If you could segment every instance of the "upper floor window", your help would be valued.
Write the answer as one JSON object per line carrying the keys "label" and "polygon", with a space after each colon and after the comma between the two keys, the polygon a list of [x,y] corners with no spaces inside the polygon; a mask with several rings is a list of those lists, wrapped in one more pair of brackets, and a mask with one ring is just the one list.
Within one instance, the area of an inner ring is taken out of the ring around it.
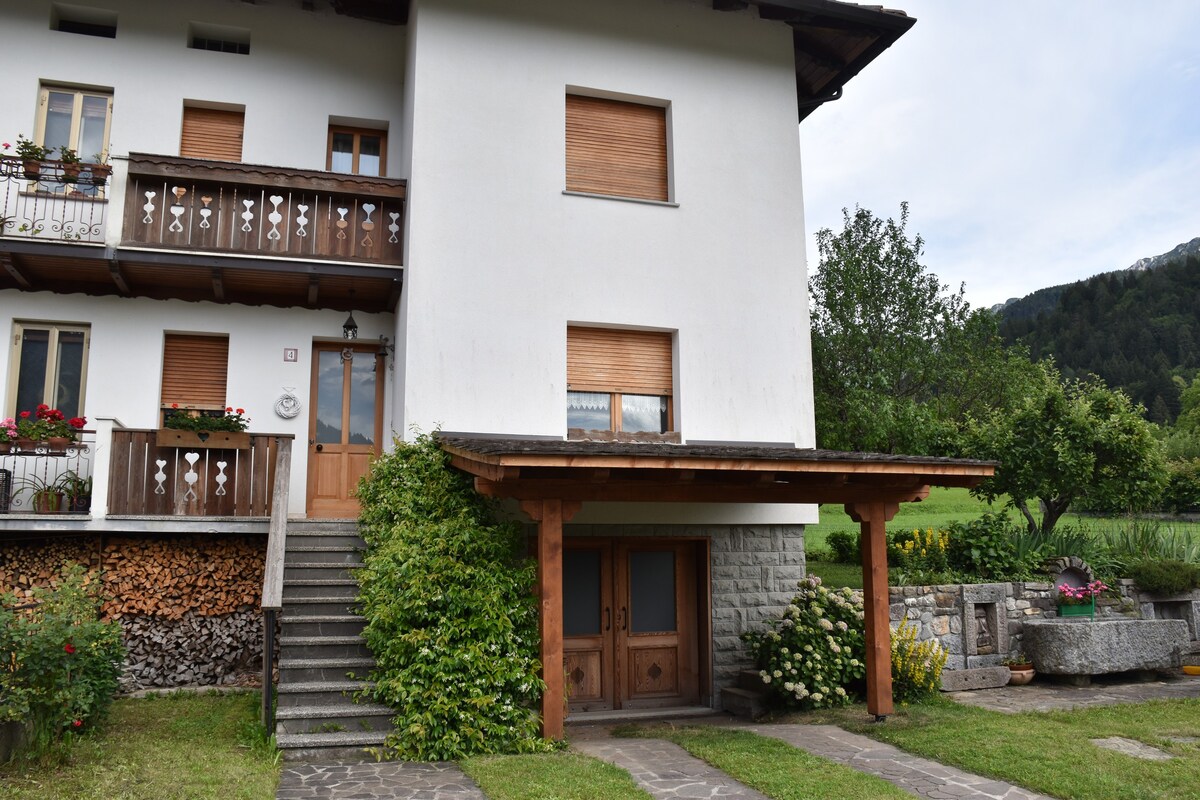
{"label": "upper floor window", "polygon": [[667,126],[666,107],[569,94],[566,98],[566,187],[568,191],[659,201],[669,201]]}
{"label": "upper floor window", "polygon": [[249,55],[251,34],[249,29],[202,23],[190,23],[188,33],[188,48],[224,53],[243,54]]}
{"label": "upper floor window", "polygon": [[567,332],[567,421],[569,438],[678,440],[674,430],[672,355],[672,333],[569,326]]}
{"label": "upper floor window", "polygon": [[49,86],[43,86],[40,91],[37,123],[38,141],[42,146],[56,150],[49,158],[58,158],[62,147],[72,148],[83,162],[100,161],[107,155],[112,108],[112,94],[100,91]]}
{"label": "upper floor window", "polygon": [[59,410],[68,418],[82,416],[90,330],[87,326],[56,323],[16,322],[14,332],[8,391],[6,417],[25,410],[32,411],[42,402]]}
{"label": "upper floor window", "polygon": [[176,407],[201,411],[223,412],[226,407],[226,393],[229,338],[223,335],[185,334],[166,333],[164,339],[161,396],[161,402],[164,419]]}
{"label": "upper floor window", "polygon": [[242,153],[244,126],[244,109],[228,109],[185,105],[182,117],[180,155],[186,157],[238,162],[242,161]]}
{"label": "upper floor window", "polygon": [[386,132],[381,130],[344,127],[331,125],[329,129],[327,164],[327,171],[370,176],[384,176],[386,169]]}

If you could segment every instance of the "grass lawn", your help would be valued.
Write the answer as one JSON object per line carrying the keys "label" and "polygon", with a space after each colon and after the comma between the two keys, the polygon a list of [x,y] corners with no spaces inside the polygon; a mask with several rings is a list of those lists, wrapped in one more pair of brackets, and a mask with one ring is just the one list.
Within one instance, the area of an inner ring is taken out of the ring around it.
{"label": "grass lawn", "polygon": [[777,800],[869,800],[893,798],[912,798],[909,794],[880,779],[810,754],[781,741],[747,732],[716,727],[639,727],[620,731],[625,734],[665,739],[676,743],[693,755],[720,769],[737,780]]}
{"label": "grass lawn", "polygon": [[461,762],[462,768],[481,788],[490,800],[648,800],[650,795],[637,786],[628,773],[608,763],[582,755],[566,753],[535,755],[476,757]]}
{"label": "grass lawn", "polygon": [[[970,772],[1008,781],[1032,790],[1074,800],[1192,800],[1200,796],[1200,742],[1175,742],[1166,737],[1200,737],[1200,700],[1169,700],[1045,713],[1005,714],[957,704],[942,697],[930,702],[903,708],[881,725],[870,723],[862,706],[796,716],[793,722],[828,722]],[[1176,757],[1169,761],[1146,761],[1096,747],[1088,739],[1120,736],[1152,745]]]}
{"label": "grass lawn", "polygon": [[103,729],[78,740],[65,764],[48,768],[16,764],[0,768],[0,795],[7,800],[170,800],[177,798],[225,800],[230,799],[269,800],[275,796],[280,770],[274,750],[266,745],[257,724],[258,694],[217,695],[213,694],[117,700]]}

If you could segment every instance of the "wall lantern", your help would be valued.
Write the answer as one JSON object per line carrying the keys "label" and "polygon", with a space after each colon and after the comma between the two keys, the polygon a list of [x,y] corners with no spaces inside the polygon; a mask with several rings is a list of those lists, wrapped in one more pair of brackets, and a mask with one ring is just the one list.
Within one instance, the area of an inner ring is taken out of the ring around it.
{"label": "wall lantern", "polygon": [[358,327],[351,310],[343,326],[343,338],[347,340],[355,340],[358,336]]}

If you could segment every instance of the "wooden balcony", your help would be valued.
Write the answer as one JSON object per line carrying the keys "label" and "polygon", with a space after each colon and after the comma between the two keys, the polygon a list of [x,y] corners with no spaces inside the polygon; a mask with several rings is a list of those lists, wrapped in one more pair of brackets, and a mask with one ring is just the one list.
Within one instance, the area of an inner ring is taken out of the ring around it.
{"label": "wooden balcony", "polygon": [[406,181],[154,155],[130,154],[121,246],[296,259],[310,259],[401,266]]}
{"label": "wooden balcony", "polygon": [[205,449],[157,445],[155,430],[116,428],[112,430],[107,512],[109,516],[228,517],[269,517],[272,510],[272,492],[279,435],[251,433],[249,450]]}

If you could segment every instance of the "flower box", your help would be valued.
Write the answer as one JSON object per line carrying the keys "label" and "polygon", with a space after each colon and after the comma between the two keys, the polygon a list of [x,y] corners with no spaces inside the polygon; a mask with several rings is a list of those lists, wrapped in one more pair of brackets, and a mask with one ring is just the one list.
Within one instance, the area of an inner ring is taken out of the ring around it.
{"label": "flower box", "polygon": [[1094,618],[1095,611],[1093,603],[1078,605],[1059,605],[1057,614],[1061,617],[1089,617]]}
{"label": "flower box", "polygon": [[250,433],[245,431],[238,432],[224,431],[192,431],[162,428],[157,431],[156,443],[160,447],[173,447],[195,449],[234,449],[241,450],[250,449]]}

